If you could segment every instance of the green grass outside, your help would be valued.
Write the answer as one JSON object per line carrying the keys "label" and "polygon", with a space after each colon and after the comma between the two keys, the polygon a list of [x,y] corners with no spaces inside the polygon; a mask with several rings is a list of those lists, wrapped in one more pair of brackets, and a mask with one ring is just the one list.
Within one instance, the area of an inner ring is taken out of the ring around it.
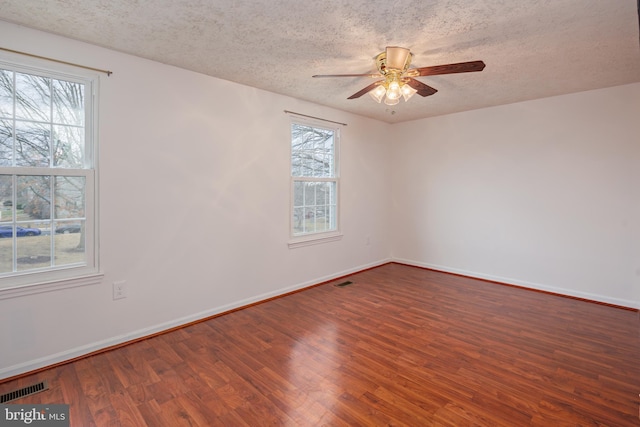
{"label": "green grass outside", "polygon": [[[45,268],[51,266],[51,238],[53,237],[55,245],[55,254],[54,261],[56,266],[61,266],[85,262],[85,251],[77,249],[81,238],[81,233],[75,233],[73,234],[63,234],[17,237],[17,244],[18,271],[26,271],[34,269]],[[13,266],[13,238],[0,238],[0,274],[12,272]]]}

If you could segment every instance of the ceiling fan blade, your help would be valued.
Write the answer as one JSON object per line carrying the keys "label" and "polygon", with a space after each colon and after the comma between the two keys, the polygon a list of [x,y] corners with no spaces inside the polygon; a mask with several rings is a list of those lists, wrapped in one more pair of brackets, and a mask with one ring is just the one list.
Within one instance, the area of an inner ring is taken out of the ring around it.
{"label": "ceiling fan blade", "polygon": [[385,82],[383,81],[385,80],[381,80],[373,83],[367,86],[366,87],[347,98],[348,99],[354,99],[358,98],[372,90],[379,85]]}
{"label": "ceiling fan blade", "polygon": [[420,76],[426,76],[458,73],[475,72],[482,71],[485,67],[485,63],[482,61],[472,61],[468,62],[465,62],[418,68],[408,70],[406,75],[411,77]]}
{"label": "ceiling fan blade", "polygon": [[406,84],[415,89],[417,94],[424,97],[432,95],[438,91],[436,89],[425,84],[413,78],[409,78]]}
{"label": "ceiling fan blade", "polygon": [[319,75],[315,75],[311,76],[314,78],[341,77],[362,77],[379,78],[384,77],[380,74],[378,73],[376,74],[337,74]]}

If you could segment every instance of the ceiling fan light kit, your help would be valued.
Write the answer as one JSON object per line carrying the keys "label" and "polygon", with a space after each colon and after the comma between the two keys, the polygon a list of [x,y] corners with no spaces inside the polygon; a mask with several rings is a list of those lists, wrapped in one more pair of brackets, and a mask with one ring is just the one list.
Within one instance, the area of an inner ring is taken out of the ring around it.
{"label": "ceiling fan light kit", "polygon": [[390,46],[374,58],[379,74],[350,74],[316,75],[312,77],[359,77],[382,78],[352,95],[347,99],[355,99],[367,93],[378,103],[383,102],[388,105],[397,105],[402,97],[407,102],[416,93],[423,97],[435,94],[437,90],[414,78],[424,76],[483,71],[485,65],[483,61],[474,61],[419,68],[410,68],[411,61],[413,56],[409,49],[395,46]]}
{"label": "ceiling fan light kit", "polygon": [[401,76],[409,69],[412,57],[409,49],[398,47],[387,47],[385,51],[377,55],[375,59],[376,64],[381,76],[386,78],[372,90],[367,93],[379,104],[383,99],[386,105],[397,105],[402,97],[407,102],[417,91],[407,84],[408,79]]}

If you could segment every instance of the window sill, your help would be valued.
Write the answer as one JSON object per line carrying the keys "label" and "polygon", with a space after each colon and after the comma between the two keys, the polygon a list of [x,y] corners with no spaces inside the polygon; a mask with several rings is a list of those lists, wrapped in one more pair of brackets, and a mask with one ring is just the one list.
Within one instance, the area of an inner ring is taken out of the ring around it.
{"label": "window sill", "polygon": [[101,283],[105,273],[95,273],[81,276],[63,279],[64,278],[38,283],[21,285],[13,287],[9,287],[0,289],[0,300],[13,298],[52,291],[70,288],[97,284]]}
{"label": "window sill", "polygon": [[339,232],[332,232],[334,233],[329,233],[309,235],[302,236],[291,239],[288,243],[288,247],[291,249],[301,247],[331,242],[341,240],[343,236],[343,234]]}

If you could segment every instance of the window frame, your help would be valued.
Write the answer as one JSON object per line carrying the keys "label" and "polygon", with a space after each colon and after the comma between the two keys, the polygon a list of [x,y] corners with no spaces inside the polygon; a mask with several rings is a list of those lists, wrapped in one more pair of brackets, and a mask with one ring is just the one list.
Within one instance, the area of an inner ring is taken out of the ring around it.
{"label": "window frame", "polygon": [[[82,177],[85,181],[85,214],[85,263],[9,273],[0,277],[0,300],[54,290],[100,283],[104,275],[101,271],[99,262],[98,207],[99,194],[98,175],[98,97],[100,77],[98,73],[84,70],[65,64],[56,64],[40,59],[23,57],[10,53],[0,52],[0,68],[11,71],[83,84],[85,96],[84,113],[85,154],[83,168],[64,168],[50,165],[46,167],[10,166],[0,166],[0,174],[12,176],[15,183],[15,176],[47,176],[52,177],[61,176]],[[56,218],[52,217],[46,221],[53,225]]]}
{"label": "window frame", "polygon": [[[307,118],[291,117],[289,123],[289,167],[290,187],[289,220],[289,239],[288,244],[289,248],[294,248],[339,240],[342,238],[340,215],[341,207],[340,159],[341,133],[340,126],[320,121]],[[295,182],[331,182],[335,183],[335,199],[336,203],[335,210],[335,229],[324,231],[319,231],[297,234],[294,232],[295,222]],[[292,129],[294,125],[318,128],[324,130],[328,130],[333,132],[333,144],[334,168],[332,177],[315,177],[293,176],[293,148]]]}

